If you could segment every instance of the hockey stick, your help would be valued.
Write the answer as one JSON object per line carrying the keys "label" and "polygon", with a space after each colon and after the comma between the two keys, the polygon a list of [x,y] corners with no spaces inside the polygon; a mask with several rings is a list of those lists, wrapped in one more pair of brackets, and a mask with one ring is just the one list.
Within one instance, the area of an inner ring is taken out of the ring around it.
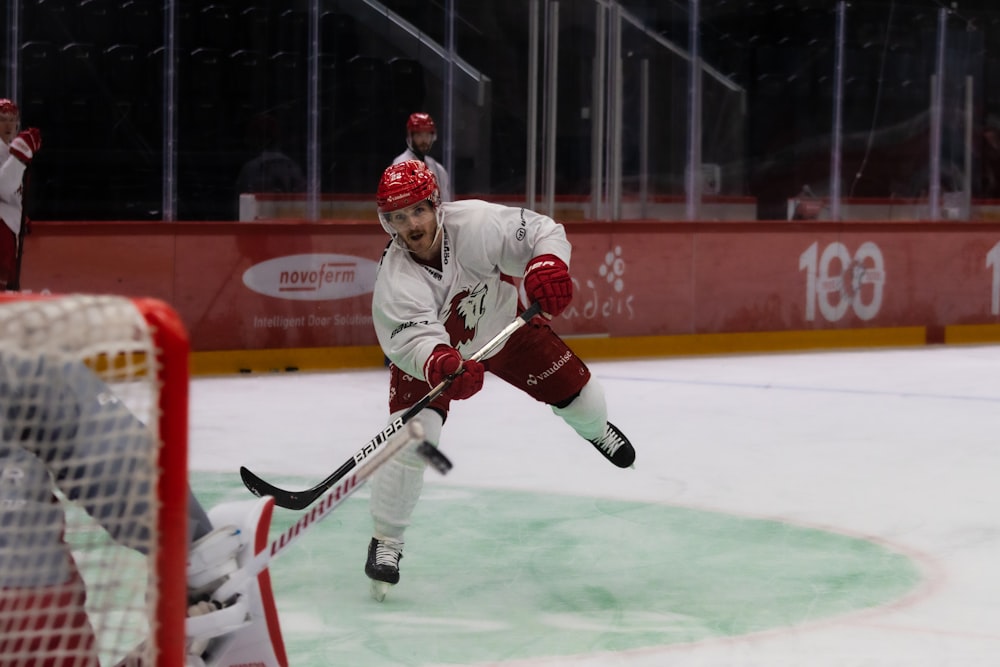
{"label": "hockey stick", "polygon": [[[258,497],[268,495],[275,498],[275,504],[284,508],[298,510],[306,508],[368,456],[448,388],[457,376],[464,372],[464,368],[460,368],[455,374],[448,376],[399,417],[386,427],[328,477],[314,487],[301,491],[291,491],[279,488],[265,481],[245,467],[240,467],[240,473],[245,486]],[[511,335],[541,311],[540,305],[536,301],[475,353],[469,359],[479,361],[505,342]],[[420,453],[431,465],[438,466],[437,457],[447,458],[432,446],[421,447]]]}
{"label": "hockey stick", "polygon": [[363,485],[374,472],[393,456],[413,442],[421,442],[420,446],[435,448],[424,440],[424,433],[418,418],[406,424],[388,438],[386,445],[380,449],[355,472],[335,485],[313,509],[301,516],[294,524],[273,540],[242,567],[229,575],[227,580],[212,594],[212,599],[220,604],[220,611],[202,616],[193,616],[186,619],[186,633],[189,637],[214,636],[222,614],[231,618],[234,626],[242,625],[247,609],[236,604],[227,607],[228,602],[241,592],[244,587],[269,565],[271,561],[307,532],[309,528],[322,520]]}

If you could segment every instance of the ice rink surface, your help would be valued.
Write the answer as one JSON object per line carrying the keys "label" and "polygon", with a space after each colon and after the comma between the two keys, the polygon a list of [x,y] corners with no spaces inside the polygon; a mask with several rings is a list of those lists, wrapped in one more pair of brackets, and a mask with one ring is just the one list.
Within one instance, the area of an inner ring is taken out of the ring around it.
{"label": "ice rink surface", "polygon": [[[425,492],[406,538],[401,581],[381,606],[369,598],[362,568],[370,531],[365,488],[272,564],[272,575],[291,665],[440,665],[651,666],[655,665],[968,667],[1000,664],[1000,346],[940,346],[913,349],[684,358],[590,363],[607,394],[610,418],[630,437],[637,451],[636,469],[618,471],[544,407],[489,375],[482,393],[454,404],[440,445],[455,465],[446,477],[427,471]],[[235,473],[241,464],[290,489],[309,487],[337,468],[381,428],[386,416],[387,370],[197,378],[193,383],[190,458],[194,491],[207,502],[248,498]],[[275,530],[295,520],[296,513],[279,510]]]}

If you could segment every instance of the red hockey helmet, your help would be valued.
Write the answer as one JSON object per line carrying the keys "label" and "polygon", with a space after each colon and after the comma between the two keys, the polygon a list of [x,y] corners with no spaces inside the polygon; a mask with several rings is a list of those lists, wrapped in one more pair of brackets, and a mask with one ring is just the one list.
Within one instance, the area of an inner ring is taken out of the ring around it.
{"label": "red hockey helmet", "polygon": [[418,160],[408,160],[390,166],[384,171],[376,193],[376,203],[379,214],[385,214],[427,200],[436,208],[440,202],[440,195],[435,176],[425,163]]}
{"label": "red hockey helmet", "polygon": [[436,136],[436,127],[432,118],[429,114],[420,112],[410,114],[407,123],[407,130],[408,134],[419,132],[429,132]]}
{"label": "red hockey helmet", "polygon": [[4,98],[0,98],[0,114],[19,117],[19,108],[12,100]]}

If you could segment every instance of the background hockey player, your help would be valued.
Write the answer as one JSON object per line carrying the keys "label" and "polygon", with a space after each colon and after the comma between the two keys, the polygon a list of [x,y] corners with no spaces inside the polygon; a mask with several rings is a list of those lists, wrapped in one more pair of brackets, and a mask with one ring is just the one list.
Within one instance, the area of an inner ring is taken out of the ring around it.
{"label": "background hockey player", "polygon": [[[29,667],[97,667],[96,639],[85,610],[86,588],[65,538],[65,510],[55,493],[57,489],[83,506],[117,543],[146,552],[151,492],[140,487],[151,484],[149,448],[156,446],[153,436],[93,371],[80,362],[16,349],[7,335],[19,328],[5,326],[5,306],[0,304],[0,435],[0,663]],[[189,492],[189,536],[192,543],[188,560],[190,615],[199,616],[200,635],[189,643],[188,665],[203,666],[202,653],[211,647],[213,657],[228,664],[243,662],[269,667],[288,667],[269,585],[249,584],[234,625],[234,614],[209,600],[212,592],[240,567],[248,540],[268,528],[270,498],[247,502],[235,520],[231,517],[217,529],[195,498]],[[274,618],[265,622],[261,610],[266,609]],[[127,664],[142,665],[141,658]]]}
{"label": "background hockey player", "polygon": [[41,147],[41,134],[37,128],[20,129],[20,113],[16,104],[8,99],[0,99],[0,291],[19,289],[19,260],[24,234],[28,231],[22,213],[23,209],[24,173]]}
{"label": "background hockey player", "polygon": [[[631,443],[608,419],[603,390],[585,365],[549,326],[548,319],[561,313],[571,302],[573,287],[569,271],[571,248],[562,226],[550,218],[532,211],[475,200],[441,203],[435,176],[422,161],[403,161],[384,170],[376,198],[380,222],[392,238],[380,264],[373,295],[373,320],[381,347],[390,360],[389,420],[401,414],[450,374],[463,369],[445,393],[420,414],[428,442],[436,445],[452,399],[468,399],[481,389],[486,370],[542,402],[617,467],[632,467],[635,455]],[[388,587],[398,582],[404,533],[422,488],[425,463],[411,451],[404,451],[373,476],[370,502],[374,526],[365,571],[372,580],[372,594],[381,601]],[[507,276],[521,276],[528,301],[539,303],[544,313],[514,333],[503,347],[480,362],[462,359],[471,355],[519,313],[517,290]]]}
{"label": "background hockey player", "polygon": [[441,202],[449,202],[453,200],[452,190],[449,175],[443,165],[428,154],[437,139],[436,127],[433,118],[427,113],[417,112],[410,115],[406,124],[407,140],[407,148],[393,160],[393,164],[397,164],[407,160],[418,160],[424,162],[435,176],[438,185]]}

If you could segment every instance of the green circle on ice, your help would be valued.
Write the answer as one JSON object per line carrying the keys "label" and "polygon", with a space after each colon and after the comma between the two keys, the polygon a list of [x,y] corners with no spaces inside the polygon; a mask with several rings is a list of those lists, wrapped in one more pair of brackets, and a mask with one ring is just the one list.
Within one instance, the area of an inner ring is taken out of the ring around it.
{"label": "green circle on ice", "polygon": [[[413,516],[400,566],[401,579],[381,604],[372,600],[363,570],[371,530],[366,489],[362,489],[274,561],[271,575],[289,659],[297,667],[318,667],[331,663],[373,666],[463,664],[620,651],[700,641],[792,626],[892,602],[916,589],[922,574],[911,558],[872,541],[813,528],[694,509],[620,500],[443,486],[428,484]],[[249,497],[236,474],[193,473],[192,488],[205,505]],[[273,516],[272,539],[293,524],[302,514],[278,508]],[[311,482],[285,478],[282,487],[305,488]]]}

